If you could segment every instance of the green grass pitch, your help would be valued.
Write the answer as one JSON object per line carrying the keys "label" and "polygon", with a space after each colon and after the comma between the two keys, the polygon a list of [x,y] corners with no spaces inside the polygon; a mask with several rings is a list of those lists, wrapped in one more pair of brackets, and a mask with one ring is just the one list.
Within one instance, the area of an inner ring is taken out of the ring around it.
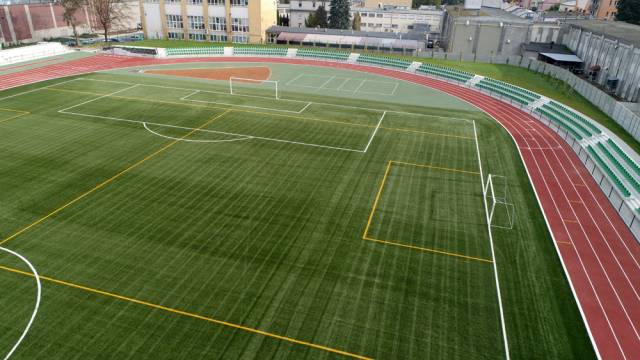
{"label": "green grass pitch", "polygon": [[[493,120],[467,105],[436,91],[364,73],[269,63],[272,80],[278,82],[278,100],[273,83],[235,83],[232,96],[227,82],[160,76],[127,69],[52,81],[0,92],[0,245],[28,257],[40,273],[43,285],[42,302],[33,326],[12,359],[184,359],[207,358],[309,359],[350,358],[401,359],[505,359],[504,339],[494,271],[496,264],[511,358],[594,358],[593,350],[516,149],[508,134]],[[28,320],[35,302],[35,282],[27,267],[14,258],[0,252],[0,358],[12,348]],[[516,216],[513,229],[492,228],[496,258],[492,255],[484,205],[481,172],[505,176]],[[188,67],[243,66],[231,64],[197,64]]]}

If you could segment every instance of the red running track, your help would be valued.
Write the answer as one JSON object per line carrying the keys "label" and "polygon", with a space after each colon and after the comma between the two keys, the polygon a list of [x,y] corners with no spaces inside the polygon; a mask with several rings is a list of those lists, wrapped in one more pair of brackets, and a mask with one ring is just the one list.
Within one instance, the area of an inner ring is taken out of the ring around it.
{"label": "red running track", "polygon": [[[474,105],[494,118],[511,134],[519,150],[538,199],[586,325],[599,357],[603,359],[640,359],[640,246],[599,187],[570,146],[555,133],[526,112],[480,92],[446,82],[400,71],[345,63],[281,58],[242,58],[241,62],[268,62],[300,64],[347,69],[372,73],[403,80],[440,90]],[[11,83],[5,83],[6,77],[0,76],[0,89],[12,87],[47,79],[121,67],[166,64],[185,62],[238,62],[240,58],[221,58],[153,59],[116,56],[96,56],[48,66],[11,75]]]}

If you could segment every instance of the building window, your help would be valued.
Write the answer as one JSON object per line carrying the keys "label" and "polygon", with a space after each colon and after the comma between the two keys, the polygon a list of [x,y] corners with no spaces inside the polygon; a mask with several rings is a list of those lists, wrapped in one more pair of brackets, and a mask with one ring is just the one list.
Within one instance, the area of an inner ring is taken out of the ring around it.
{"label": "building window", "polygon": [[183,27],[183,20],[181,15],[166,15],[167,21],[167,26],[168,28],[177,29],[182,29]]}
{"label": "building window", "polygon": [[233,35],[232,38],[232,42],[237,43],[248,43],[248,37],[245,35]]}
{"label": "building window", "polygon": [[189,33],[189,39],[191,40],[202,41],[206,40],[206,35],[204,34],[193,33]]}
{"label": "building window", "polygon": [[209,0],[208,4],[210,5],[223,6],[225,5],[225,1],[223,0]]}
{"label": "building window", "polygon": [[249,32],[248,18],[232,18],[232,31],[235,32]]}
{"label": "building window", "polygon": [[187,0],[187,4],[196,5],[201,5],[203,2],[203,0]]}
{"label": "building window", "polygon": [[211,41],[218,42],[227,42],[227,35],[221,34],[212,34],[211,37]]}
{"label": "building window", "polygon": [[165,0],[165,3],[179,3],[182,1],[178,0]]}
{"label": "building window", "polygon": [[209,26],[210,30],[215,31],[226,31],[226,18],[224,17],[210,17],[209,20]]}
{"label": "building window", "polygon": [[182,40],[183,38],[183,34],[178,32],[168,32],[168,38],[171,40]]}
{"label": "building window", "polygon": [[145,3],[159,3],[159,0],[145,0]]}
{"label": "building window", "polygon": [[248,0],[231,0],[231,6],[238,7],[244,7],[248,6]]}
{"label": "building window", "polygon": [[204,25],[204,20],[203,16],[190,16],[192,15],[188,16],[189,25],[189,29],[196,30],[204,30],[205,26]]}

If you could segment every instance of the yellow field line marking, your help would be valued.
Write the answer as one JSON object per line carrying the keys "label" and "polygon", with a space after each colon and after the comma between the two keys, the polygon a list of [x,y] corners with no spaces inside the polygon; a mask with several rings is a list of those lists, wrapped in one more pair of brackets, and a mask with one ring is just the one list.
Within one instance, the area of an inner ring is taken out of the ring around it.
{"label": "yellow field line marking", "polygon": [[369,229],[377,207],[380,198],[390,170],[393,161],[388,161],[383,178],[381,182],[372,207],[363,235],[363,240],[367,237]]}
{"label": "yellow field line marking", "polygon": [[[192,318],[245,331],[250,333],[257,334],[272,338],[329,352],[353,358],[365,360],[372,360],[371,358],[324,346],[264,331],[257,329],[244,326],[181,310],[164,306],[141,300],[77,284],[41,275],[40,279],[46,281],[76,289],[117,299],[183,316]],[[0,265],[0,269],[17,274],[33,277],[34,275],[30,273]]]}
{"label": "yellow field line marking", "polygon": [[[356,127],[375,128],[375,125],[359,124],[345,122],[333,120],[329,120],[310,117],[300,116],[287,114],[264,112],[253,110],[249,110],[236,107],[230,107],[196,104],[163,100],[150,99],[117,95],[113,95],[112,98],[117,98],[138,101],[157,103],[199,108],[228,110],[230,109],[236,112],[240,112],[289,118],[306,121],[311,121],[343,125]],[[475,137],[437,133],[403,128],[393,128],[380,126],[379,129],[394,131],[415,133],[425,135],[456,138],[471,140]],[[75,90],[48,88],[42,89],[44,90],[75,93],[99,96],[103,96],[108,94],[102,94]],[[277,108],[272,111],[279,111]]]}
{"label": "yellow field line marking", "polygon": [[570,203],[581,204],[583,204],[583,202],[581,201],[574,200],[570,200]]}
{"label": "yellow field line marking", "polygon": [[564,241],[556,241],[556,243],[561,244],[570,245],[574,245],[570,242]]}
{"label": "yellow field line marking", "polygon": [[564,222],[569,223],[578,223],[578,221],[566,219],[563,219]]}
{"label": "yellow field line marking", "polygon": [[439,250],[435,249],[409,245],[391,241],[383,240],[376,239],[368,237],[364,237],[363,240],[370,241],[382,244],[396,246],[406,248],[423,252],[428,252],[433,253],[455,257],[471,260],[489,263],[493,263],[493,261],[489,259],[480,258],[471,256]]}
{"label": "yellow field line marking", "polygon": [[5,111],[11,112],[18,113],[17,115],[4,119],[0,119],[0,123],[6,122],[17,118],[23,116],[30,114],[32,114],[28,111],[18,110],[6,108],[1,108],[0,106],[0,110]]}
{"label": "yellow field line marking", "polygon": [[152,158],[168,149],[184,139],[190,136],[199,130],[203,128],[230,112],[232,110],[228,110],[216,116],[215,116],[197,128],[193,129],[185,135],[173,141],[126,168],[108,179],[100,183],[89,190],[81,194],[72,200],[59,207],[51,212],[19,230],[13,234],[1,241],[0,240],[0,245],[2,245],[13,239],[31,228],[39,224],[70,206],[120,177]]}
{"label": "yellow field line marking", "polygon": [[427,164],[420,164],[405,162],[392,160],[391,162],[396,164],[400,164],[413,166],[427,168],[446,171],[462,173],[477,175],[481,175],[480,174],[479,172],[471,171],[464,170],[451,168],[435,166]]}
{"label": "yellow field line marking", "polygon": [[[362,239],[365,240],[388,245],[392,245],[415,250],[434,253],[472,260],[492,263],[492,260],[475,257],[429,248],[415,246],[384,240],[375,239],[368,236],[368,233],[386,182],[389,175],[392,164],[397,163],[402,164],[413,165],[421,167],[433,168],[441,170],[443,169],[448,170],[456,170],[445,168],[433,167],[429,165],[424,165],[400,162],[390,160],[387,164],[384,175],[381,182],[377,193],[363,233]],[[465,170],[460,172],[466,172]],[[479,174],[478,172],[473,174]]]}

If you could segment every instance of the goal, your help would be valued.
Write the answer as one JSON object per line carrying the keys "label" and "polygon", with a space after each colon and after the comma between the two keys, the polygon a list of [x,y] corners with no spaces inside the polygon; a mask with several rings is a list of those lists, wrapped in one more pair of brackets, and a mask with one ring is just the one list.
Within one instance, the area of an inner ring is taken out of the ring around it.
{"label": "goal", "polygon": [[264,80],[236,77],[229,77],[229,91],[231,95],[240,95],[260,97],[279,99],[278,81],[270,80]]}
{"label": "goal", "polygon": [[491,227],[506,229],[513,229],[515,218],[515,205],[509,202],[507,180],[504,176],[489,174],[483,190],[483,194],[489,206],[488,220]]}

